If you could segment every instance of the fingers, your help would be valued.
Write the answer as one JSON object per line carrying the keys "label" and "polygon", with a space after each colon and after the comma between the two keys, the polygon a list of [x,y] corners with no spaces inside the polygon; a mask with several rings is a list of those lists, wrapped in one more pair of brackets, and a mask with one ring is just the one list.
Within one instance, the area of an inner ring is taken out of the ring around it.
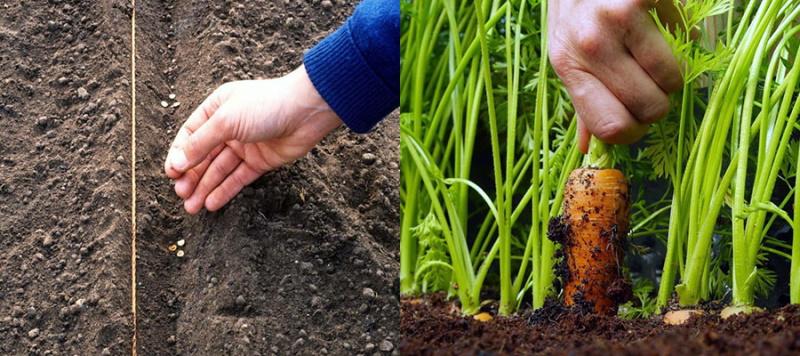
{"label": "fingers", "polygon": [[579,117],[579,142],[581,151],[585,152],[588,148],[588,135],[585,131],[587,130],[605,142],[613,144],[628,144],[638,141],[647,131],[647,126],[635,119],[622,102],[599,80],[588,72],[573,70],[564,79],[569,93]]}
{"label": "fingers", "polygon": [[224,181],[209,194],[205,201],[205,205],[206,209],[213,212],[219,209],[226,204],[238,194],[243,188],[251,183],[263,174],[253,169],[244,162],[241,162],[234,172],[229,175]]}
{"label": "fingers", "polygon": [[666,115],[669,109],[669,97],[655,82],[634,58],[622,52],[619,56],[614,59],[612,63],[605,63],[595,68],[592,73],[602,82],[640,123],[652,123],[661,119]]}
{"label": "fingers", "polygon": [[213,148],[209,149],[203,157],[192,164],[188,158],[184,148],[194,139],[191,138],[197,130],[204,126],[217,111],[221,105],[220,98],[219,89],[204,100],[192,113],[180,128],[165,160],[165,172],[170,178],[175,179],[179,178],[182,174],[202,161],[205,157]]}
{"label": "fingers", "polygon": [[679,65],[670,48],[655,24],[646,14],[643,14],[627,34],[624,39],[627,48],[638,63],[663,91],[667,93],[675,92],[681,89],[683,81]]}
{"label": "fingers", "polygon": [[201,210],[208,195],[227,178],[230,173],[234,171],[241,161],[232,148],[226,146],[210,164],[190,196],[185,200],[184,205],[185,210],[191,214],[195,214]]}
{"label": "fingers", "polygon": [[189,169],[197,165],[205,159],[213,149],[224,144],[224,143],[232,138],[228,123],[221,111],[223,110],[217,110],[212,116],[187,138],[185,143],[182,147],[175,150],[175,154],[171,158],[171,162],[172,168],[180,172],[184,172]]}
{"label": "fingers", "polygon": [[580,152],[587,155],[589,145],[590,137],[591,135],[587,128],[582,119],[578,116],[576,119],[578,120],[577,125],[578,125],[577,132],[578,147]]}
{"label": "fingers", "polygon": [[175,182],[175,186],[174,186],[176,194],[182,199],[187,199],[191,196],[200,180],[213,160],[217,157],[224,147],[225,146],[218,146],[203,162],[187,171],[179,178]]}

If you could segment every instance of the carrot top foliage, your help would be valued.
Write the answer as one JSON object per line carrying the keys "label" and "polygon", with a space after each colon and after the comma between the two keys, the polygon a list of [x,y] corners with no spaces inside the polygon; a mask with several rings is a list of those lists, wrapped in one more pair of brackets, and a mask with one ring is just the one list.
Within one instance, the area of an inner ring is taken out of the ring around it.
{"label": "carrot top foliage", "polygon": [[[441,291],[459,299],[463,314],[475,314],[487,300],[498,300],[501,314],[511,314],[524,304],[537,308],[561,292],[555,272],[558,246],[546,237],[549,220],[560,214],[566,177],[584,161],[575,144],[576,124],[569,96],[550,66],[547,54],[547,0],[401,1],[401,39],[401,294],[412,295]],[[759,295],[768,295],[776,284],[776,274],[767,267],[768,260],[791,265],[791,301],[800,303],[800,241],[779,233],[800,224],[800,214],[792,206],[800,158],[796,130],[800,104],[796,94],[800,67],[797,62],[800,4],[795,1],[746,1],[735,7],[728,0],[675,2],[681,16],[679,24],[667,25],[653,17],[683,68],[684,88],[672,96],[669,116],[653,125],[645,139],[635,146],[609,146],[602,163],[623,170],[631,183],[630,254],[664,258],[661,270],[655,281],[633,274],[638,299],[620,312],[643,317],[674,299],[689,306],[708,300],[724,300],[736,305],[752,306]],[[656,254],[638,245],[644,238],[662,243],[665,255]]]}

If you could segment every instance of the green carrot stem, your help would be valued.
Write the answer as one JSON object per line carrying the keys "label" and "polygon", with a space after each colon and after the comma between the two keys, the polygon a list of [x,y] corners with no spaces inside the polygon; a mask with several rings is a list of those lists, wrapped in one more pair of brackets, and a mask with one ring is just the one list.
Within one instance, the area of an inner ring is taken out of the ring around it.
{"label": "green carrot stem", "polygon": [[583,165],[582,166],[586,168],[603,169],[611,168],[612,161],[611,156],[611,146],[592,136],[590,140],[588,152],[584,157]]}

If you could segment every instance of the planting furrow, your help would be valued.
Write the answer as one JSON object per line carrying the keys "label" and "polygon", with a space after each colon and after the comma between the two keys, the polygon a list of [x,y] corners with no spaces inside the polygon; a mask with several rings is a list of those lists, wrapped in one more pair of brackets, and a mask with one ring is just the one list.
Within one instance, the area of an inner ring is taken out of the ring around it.
{"label": "planting furrow", "polygon": [[174,78],[171,73],[173,53],[171,43],[174,31],[171,16],[175,5],[174,1],[151,1],[137,0],[136,40],[137,56],[137,118],[137,160],[136,164],[137,184],[137,301],[138,351],[142,354],[175,354],[175,320],[181,309],[177,291],[172,286],[173,276],[179,272],[179,259],[169,251],[169,246],[182,237],[183,220],[178,197],[172,192],[169,180],[163,176],[163,161],[169,142],[170,129],[176,109],[162,106],[161,102],[169,99]]}
{"label": "planting furrow", "polygon": [[[222,351],[239,354],[316,354],[327,351],[332,354],[361,353],[393,348],[398,342],[399,305],[396,281],[398,250],[398,133],[396,115],[368,136],[357,136],[344,129],[337,131],[304,159],[262,177],[219,212],[188,216],[163,172],[163,159],[178,127],[204,98],[225,81],[276,77],[287,73],[301,63],[303,52],[342,22],[351,11],[352,4],[338,3],[324,10],[306,4],[241,1],[214,3],[199,1],[137,1],[137,112],[139,224],[139,351],[143,354],[198,354]],[[169,246],[183,238],[183,257],[177,257]]]}
{"label": "planting furrow", "polygon": [[0,81],[2,85],[0,92],[0,354],[83,354],[90,350],[112,354],[129,354],[131,332],[129,267],[130,259],[129,183],[130,111],[130,28],[119,24],[129,24],[130,8],[126,0],[58,2],[49,1],[5,2],[0,5]]}

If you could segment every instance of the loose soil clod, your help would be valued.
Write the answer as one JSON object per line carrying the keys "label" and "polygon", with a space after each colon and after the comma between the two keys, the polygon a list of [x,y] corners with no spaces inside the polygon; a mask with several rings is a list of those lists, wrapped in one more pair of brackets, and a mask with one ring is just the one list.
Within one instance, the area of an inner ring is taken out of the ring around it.
{"label": "loose soil clod", "polygon": [[699,316],[703,314],[703,310],[697,309],[684,309],[682,310],[677,310],[669,311],[664,314],[663,319],[664,323],[668,325],[682,325],[689,321],[690,317]]}
{"label": "loose soil clod", "polygon": [[493,319],[492,315],[486,312],[482,312],[473,316],[473,319],[483,322],[491,321]]}

